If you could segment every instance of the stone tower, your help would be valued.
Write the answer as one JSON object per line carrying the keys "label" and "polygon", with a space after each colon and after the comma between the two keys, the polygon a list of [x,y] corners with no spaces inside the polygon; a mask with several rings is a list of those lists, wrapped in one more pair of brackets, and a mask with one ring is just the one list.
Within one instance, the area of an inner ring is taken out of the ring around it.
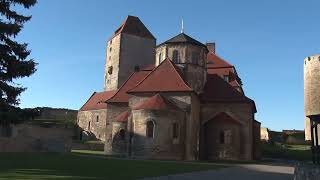
{"label": "stone tower", "polygon": [[311,56],[304,59],[304,99],[305,121],[305,139],[307,140],[311,140],[310,123],[310,119],[306,116],[311,115],[315,115],[320,114],[320,55],[313,55],[315,56]]}
{"label": "stone tower", "polygon": [[206,63],[208,50],[206,46],[198,41],[192,38],[184,33],[181,33],[176,36],[172,38],[157,46],[156,51],[156,58],[155,63],[157,67],[167,56],[171,60],[180,68],[183,75],[184,79],[192,89],[199,94],[201,93],[204,86],[206,82]]}
{"label": "stone tower", "polygon": [[131,16],[127,16],[127,17],[120,27],[115,31],[113,35],[109,40],[107,44],[106,57],[104,86],[104,90],[114,90],[118,89],[135,69],[135,68],[152,64],[154,63],[156,39],[140,20],[138,17]]}

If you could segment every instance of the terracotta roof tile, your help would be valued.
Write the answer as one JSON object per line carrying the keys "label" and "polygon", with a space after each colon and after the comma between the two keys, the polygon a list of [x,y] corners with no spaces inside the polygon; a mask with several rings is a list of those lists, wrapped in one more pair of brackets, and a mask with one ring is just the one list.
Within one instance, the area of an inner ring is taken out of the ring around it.
{"label": "terracotta roof tile", "polygon": [[147,110],[153,110],[170,109],[175,108],[175,106],[170,102],[159,94],[157,94],[155,95],[140,103],[139,103],[132,108],[134,110],[138,110],[142,109]]}
{"label": "terracotta roof tile", "polygon": [[128,91],[129,93],[144,92],[178,92],[193,91],[186,83],[181,76],[181,75],[177,67],[173,64],[169,58],[167,58],[158,66],[147,76],[137,85],[135,87]]}
{"label": "terracotta roof tile", "polygon": [[84,105],[80,108],[80,111],[95,110],[101,109],[105,109],[107,108],[107,104],[104,102],[106,101],[114,95],[116,91],[106,91],[102,92],[94,92]]}
{"label": "terracotta roof tile", "polygon": [[233,65],[232,65],[226,61],[224,60],[223,59],[212,52],[209,52],[207,55],[207,68],[214,68],[229,67],[233,67]]}
{"label": "terracotta roof tile", "polygon": [[127,111],[126,111],[122,113],[115,118],[116,121],[119,122],[127,122],[129,116],[129,112]]}
{"label": "terracotta roof tile", "polygon": [[132,16],[128,15],[125,20],[121,25],[114,33],[114,34],[110,39],[121,33],[129,34],[137,36],[151,39],[155,39],[155,38],[152,34],[145,26],[138,17]]}
{"label": "terracotta roof tile", "polygon": [[127,94],[127,92],[128,90],[133,88],[134,87],[150,73],[152,71],[138,71],[140,72],[135,72],[129,76],[129,77],[113,96],[107,100],[107,103],[112,102],[128,102],[128,101],[131,96],[132,95]]}
{"label": "terracotta roof tile", "polygon": [[208,74],[207,79],[207,81],[203,91],[205,91],[200,95],[200,99],[205,102],[220,101],[245,101],[249,103],[250,99],[246,97],[246,96],[239,92],[228,83],[223,80],[222,78],[215,74]]}

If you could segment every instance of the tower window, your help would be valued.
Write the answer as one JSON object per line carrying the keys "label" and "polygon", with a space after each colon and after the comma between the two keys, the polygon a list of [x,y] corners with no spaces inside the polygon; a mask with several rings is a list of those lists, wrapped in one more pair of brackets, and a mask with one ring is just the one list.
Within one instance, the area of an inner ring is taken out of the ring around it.
{"label": "tower window", "polygon": [[159,54],[159,60],[158,58],[159,65],[162,61],[162,53]]}
{"label": "tower window", "polygon": [[153,138],[154,136],[154,122],[152,121],[148,121],[146,125],[146,136],[150,138]]}
{"label": "tower window", "polygon": [[178,50],[174,50],[173,53],[172,57],[172,61],[175,63],[179,63],[179,54]]}
{"label": "tower window", "polygon": [[198,64],[199,58],[199,54],[196,52],[192,52],[192,64]]}
{"label": "tower window", "polygon": [[108,74],[110,74],[111,75],[113,71],[113,66],[109,66],[108,69]]}
{"label": "tower window", "polygon": [[229,82],[230,78],[229,80],[229,75],[224,75],[223,78],[226,82]]}
{"label": "tower window", "polygon": [[179,136],[179,128],[178,123],[173,123],[173,138],[178,138]]}
{"label": "tower window", "polygon": [[96,122],[99,122],[99,116],[97,114],[96,118]]}
{"label": "tower window", "polygon": [[110,47],[109,49],[110,53],[112,51],[112,47]]}

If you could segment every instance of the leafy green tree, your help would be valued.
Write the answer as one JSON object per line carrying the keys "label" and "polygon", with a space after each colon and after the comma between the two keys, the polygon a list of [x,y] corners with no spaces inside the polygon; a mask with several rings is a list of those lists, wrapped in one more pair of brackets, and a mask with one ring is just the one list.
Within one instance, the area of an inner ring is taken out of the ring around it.
{"label": "leafy green tree", "polygon": [[22,29],[24,24],[31,19],[31,16],[27,16],[18,13],[14,10],[16,6],[19,6],[28,9],[35,5],[37,2],[37,0],[0,0],[0,124],[7,124],[11,122],[19,121],[20,118],[18,117],[20,108],[14,107],[19,104],[19,99],[18,97],[26,88],[14,82],[14,80],[19,78],[28,77],[33,74],[36,70],[36,64],[34,60],[28,58],[31,51],[27,49],[27,43],[20,43],[15,40],[15,38]]}

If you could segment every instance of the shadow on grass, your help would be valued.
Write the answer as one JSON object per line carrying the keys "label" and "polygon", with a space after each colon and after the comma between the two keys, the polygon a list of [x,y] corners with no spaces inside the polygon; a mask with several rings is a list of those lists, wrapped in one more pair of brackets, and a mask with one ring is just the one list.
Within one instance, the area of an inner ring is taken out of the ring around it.
{"label": "shadow on grass", "polygon": [[210,170],[219,168],[223,168],[223,166],[204,164],[196,164],[176,162],[147,161],[139,160],[114,159],[104,158],[100,158],[104,155],[83,155],[68,153],[69,154],[49,153],[0,153],[0,157],[1,161],[0,166],[0,179],[66,179],[137,179],[147,177],[162,176],[172,174],[184,173],[189,172]]}

